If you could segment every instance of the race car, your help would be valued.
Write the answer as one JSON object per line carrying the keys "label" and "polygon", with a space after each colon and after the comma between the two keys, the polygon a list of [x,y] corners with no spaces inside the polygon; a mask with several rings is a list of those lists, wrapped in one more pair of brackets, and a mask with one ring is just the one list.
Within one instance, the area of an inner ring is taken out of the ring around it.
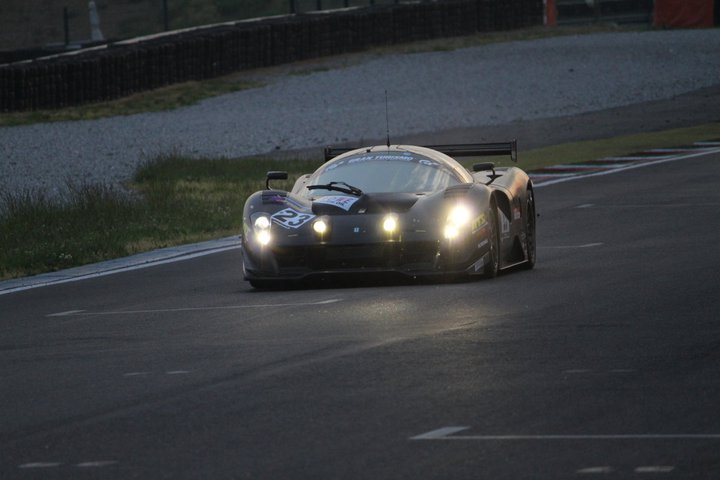
{"label": "race car", "polygon": [[411,277],[430,276],[496,276],[499,271],[517,265],[533,268],[536,258],[536,213],[532,182],[524,171],[516,167],[496,168],[492,162],[475,163],[471,172],[454,158],[508,155],[517,162],[517,142],[428,146],[382,145],[352,149],[325,148],[325,163],[313,173],[299,176],[290,192],[272,189],[269,182],[288,179],[287,171],[267,172],[266,189],[252,194],[244,206],[241,245],[243,276],[255,288],[273,287],[283,282],[330,276],[334,274],[395,273]]}

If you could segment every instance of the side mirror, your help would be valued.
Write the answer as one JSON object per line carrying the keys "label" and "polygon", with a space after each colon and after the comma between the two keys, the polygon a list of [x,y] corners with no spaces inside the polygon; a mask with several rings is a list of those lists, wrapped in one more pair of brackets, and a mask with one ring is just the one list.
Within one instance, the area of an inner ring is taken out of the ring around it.
{"label": "side mirror", "polygon": [[266,175],[266,190],[269,190],[270,188],[269,184],[271,179],[272,180],[287,180],[288,178],[288,173],[285,171],[268,171]]}
{"label": "side mirror", "polygon": [[477,163],[473,165],[473,171],[476,172],[492,170],[494,173],[494,168],[495,164],[491,162],[487,162],[483,163]]}
{"label": "side mirror", "polygon": [[488,176],[490,180],[485,184],[488,185],[503,174],[496,174],[494,167],[495,167],[495,164],[491,162],[487,162],[483,163],[478,163],[473,165],[473,172],[492,171]]}

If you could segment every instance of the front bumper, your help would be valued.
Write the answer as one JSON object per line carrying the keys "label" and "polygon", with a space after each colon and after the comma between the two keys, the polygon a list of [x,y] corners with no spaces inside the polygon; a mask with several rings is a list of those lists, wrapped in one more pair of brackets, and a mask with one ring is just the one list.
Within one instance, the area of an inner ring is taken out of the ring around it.
{"label": "front bumper", "polygon": [[368,244],[332,245],[279,246],[262,249],[250,248],[244,242],[242,247],[243,271],[246,280],[299,280],[314,276],[337,274],[394,273],[411,277],[459,274],[481,274],[487,254],[477,247],[471,248],[467,245],[452,245],[436,240],[409,242],[387,242]]}

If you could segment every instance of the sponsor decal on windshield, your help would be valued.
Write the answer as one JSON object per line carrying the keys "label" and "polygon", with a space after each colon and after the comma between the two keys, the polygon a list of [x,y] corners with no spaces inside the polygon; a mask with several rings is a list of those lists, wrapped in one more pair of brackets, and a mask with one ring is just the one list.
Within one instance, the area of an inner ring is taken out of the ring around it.
{"label": "sponsor decal on windshield", "polygon": [[342,166],[375,161],[387,161],[412,162],[436,168],[442,167],[442,164],[436,161],[407,152],[403,153],[381,152],[376,153],[369,153],[345,159],[331,164],[326,167],[325,171],[331,171]]}
{"label": "sponsor decal on windshield", "polygon": [[317,198],[314,203],[326,204],[338,207],[348,211],[352,206],[358,199],[357,197],[340,196],[334,195]]}

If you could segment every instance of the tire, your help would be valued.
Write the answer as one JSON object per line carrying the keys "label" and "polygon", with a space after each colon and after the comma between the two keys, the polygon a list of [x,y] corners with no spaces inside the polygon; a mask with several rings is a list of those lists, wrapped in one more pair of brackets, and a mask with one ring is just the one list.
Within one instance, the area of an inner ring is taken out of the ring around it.
{"label": "tire", "polygon": [[527,192],[526,215],[525,223],[526,243],[526,261],[523,265],[525,269],[533,269],[536,262],[536,212],[535,208],[534,195],[532,190],[528,188]]}
{"label": "tire", "polygon": [[490,246],[488,263],[484,266],[483,275],[487,278],[493,278],[498,275],[500,264],[499,259],[500,237],[500,229],[498,228],[497,215],[497,208],[494,202],[491,204],[488,224],[490,227],[490,231],[488,240]]}

